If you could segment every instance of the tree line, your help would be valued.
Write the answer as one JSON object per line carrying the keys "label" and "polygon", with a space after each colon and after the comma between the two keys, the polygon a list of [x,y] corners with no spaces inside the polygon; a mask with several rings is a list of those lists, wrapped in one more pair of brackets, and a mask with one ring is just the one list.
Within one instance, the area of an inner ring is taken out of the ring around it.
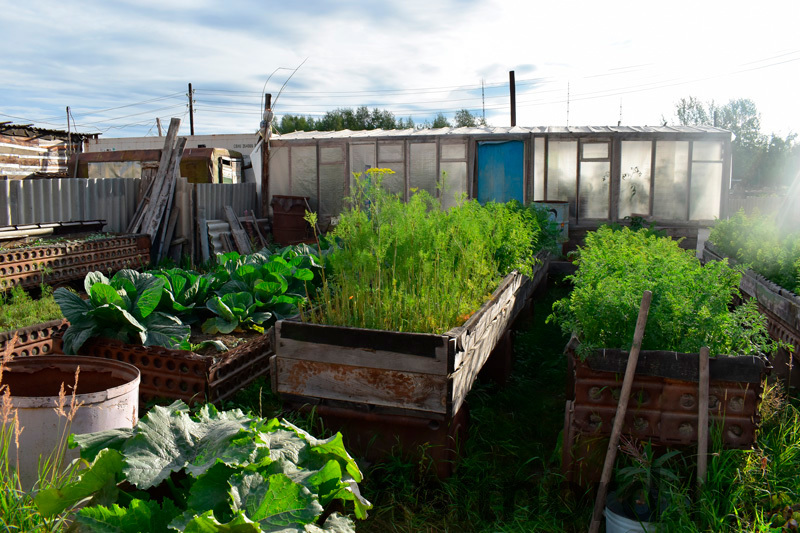
{"label": "tree line", "polygon": [[299,115],[283,115],[276,127],[279,133],[283,134],[298,131],[330,131],[351,130],[355,131],[381,129],[413,129],[455,127],[474,127],[487,124],[484,119],[472,114],[467,108],[457,111],[452,122],[442,113],[438,113],[431,122],[415,123],[411,117],[405,119],[396,117],[392,112],[375,108],[370,111],[365,105],[357,108],[339,108],[327,112],[321,118]]}

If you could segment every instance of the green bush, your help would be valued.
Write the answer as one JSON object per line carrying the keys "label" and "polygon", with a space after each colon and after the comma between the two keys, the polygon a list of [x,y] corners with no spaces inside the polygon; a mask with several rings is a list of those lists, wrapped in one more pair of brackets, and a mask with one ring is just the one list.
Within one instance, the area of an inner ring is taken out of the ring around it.
{"label": "green bush", "polygon": [[724,254],[737,260],[777,284],[800,295],[800,232],[783,233],[771,217],[762,216],[757,212],[749,216],[741,210],[728,220],[721,220],[716,223],[708,240],[718,247]]}
{"label": "green bush", "polygon": [[641,349],[674,350],[680,352],[696,352],[703,346],[708,346],[713,354],[756,354],[771,350],[772,344],[767,333],[765,321],[752,300],[730,312],[728,307],[738,290],[740,272],[728,266],[727,261],[715,262],[702,266],[692,251],[682,250],[676,241],[648,234],[646,230],[634,231],[624,227],[620,232],[604,227],[587,235],[585,246],[579,248],[577,263],[580,267],[571,278],[574,288],[570,296],[556,302],[550,320],[557,320],[565,332],[577,334],[582,343],[581,354],[585,355],[598,348],[630,348],[642,295],[645,290],[652,290],[653,296]]}

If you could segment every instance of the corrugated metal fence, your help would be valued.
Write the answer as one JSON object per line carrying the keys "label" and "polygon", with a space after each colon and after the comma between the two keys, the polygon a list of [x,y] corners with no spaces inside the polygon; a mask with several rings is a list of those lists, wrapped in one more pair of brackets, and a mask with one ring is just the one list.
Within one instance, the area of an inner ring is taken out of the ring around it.
{"label": "corrugated metal fence", "polygon": [[255,210],[257,200],[256,187],[255,183],[243,183],[239,184],[195,184],[197,210],[200,214],[200,209],[204,209],[206,220],[225,220],[224,206],[228,205],[232,206],[234,211],[238,215],[242,215],[245,210],[251,212]]}
{"label": "corrugated metal fence", "polygon": [[[140,179],[110,178],[106,179],[52,179],[0,180],[0,226],[102,219],[107,221],[104,231],[124,233],[136,209]],[[190,243],[194,240],[198,217],[203,217],[207,220],[225,220],[224,206],[231,206],[237,215],[255,211],[258,202],[255,183],[229,184],[190,184],[182,177],[177,186],[174,206],[180,210],[179,222],[174,238],[185,237]]]}
{"label": "corrugated metal fence", "polygon": [[104,231],[123,232],[136,208],[136,197],[139,180],[121,179],[28,179],[26,180],[0,180],[0,225],[14,225],[38,223],[102,219],[108,221]]}

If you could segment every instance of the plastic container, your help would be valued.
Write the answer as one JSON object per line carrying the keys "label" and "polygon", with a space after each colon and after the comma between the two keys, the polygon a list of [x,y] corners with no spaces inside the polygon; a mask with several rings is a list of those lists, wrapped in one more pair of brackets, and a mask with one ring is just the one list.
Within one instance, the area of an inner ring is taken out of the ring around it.
{"label": "plastic container", "polygon": [[[83,356],[54,355],[18,358],[6,363],[1,383],[9,386],[12,408],[16,410],[19,422],[23,429],[19,437],[19,454],[15,442],[10,442],[9,459],[13,465],[19,460],[19,474],[23,489],[30,490],[38,478],[39,460],[49,458],[61,441],[66,441],[66,433],[81,434],[119,428],[131,428],[138,422],[138,414],[140,371],[134,366],[123,362]],[[69,411],[76,370],[80,366],[75,401],[79,406],[70,424],[56,412],[59,401],[59,391],[63,382],[66,395],[64,410]],[[76,450],[67,450],[63,465],[69,464],[80,453]]]}

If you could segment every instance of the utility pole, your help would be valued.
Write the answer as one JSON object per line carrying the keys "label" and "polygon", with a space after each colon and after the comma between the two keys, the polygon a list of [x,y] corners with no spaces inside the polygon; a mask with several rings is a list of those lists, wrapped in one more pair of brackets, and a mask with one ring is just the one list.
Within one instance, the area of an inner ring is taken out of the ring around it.
{"label": "utility pole", "polygon": [[512,69],[509,73],[510,104],[511,122],[511,127],[516,126],[516,107],[515,84],[515,73]]}
{"label": "utility pole", "polygon": [[66,105],[67,127],[68,136],[67,155],[67,161],[71,157],[72,149],[71,134],[70,121],[70,107]]}
{"label": "utility pole", "polygon": [[567,103],[566,110],[566,123],[567,129],[569,126],[569,108],[570,92],[569,83],[568,81],[567,90],[567,100],[566,105]]}
{"label": "utility pole", "polygon": [[193,103],[193,91],[191,82],[188,85],[189,111],[190,123],[190,135],[194,136]]}
{"label": "utility pole", "polygon": [[261,217],[266,219],[269,215],[269,139],[271,132],[272,115],[271,106],[271,93],[265,94],[265,106],[263,119],[261,125],[262,129],[261,172]]}
{"label": "utility pole", "polygon": [[161,122],[159,117],[156,117],[156,123],[158,131],[158,136],[161,137],[163,136]]}

